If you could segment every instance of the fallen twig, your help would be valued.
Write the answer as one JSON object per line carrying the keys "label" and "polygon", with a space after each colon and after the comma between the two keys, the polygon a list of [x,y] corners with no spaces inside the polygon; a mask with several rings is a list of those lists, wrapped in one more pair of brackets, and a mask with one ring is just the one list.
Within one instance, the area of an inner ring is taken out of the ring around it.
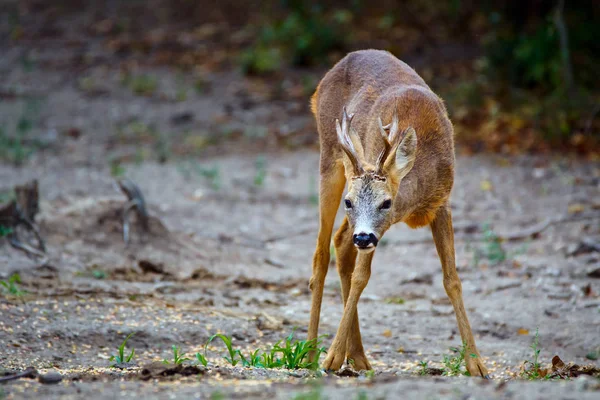
{"label": "fallen twig", "polygon": [[311,226],[301,228],[293,232],[288,232],[288,233],[284,235],[280,235],[269,237],[261,241],[264,243],[270,243],[282,240],[289,238],[298,236],[311,233],[316,232],[316,229],[314,224],[309,225]]}
{"label": "fallen twig", "polygon": [[600,215],[596,214],[596,215],[565,216],[559,217],[549,218],[542,222],[528,228],[505,235],[499,235],[498,238],[504,241],[513,241],[536,237],[545,230],[551,226],[561,223],[569,223],[600,218]]}
{"label": "fallen twig", "polygon": [[127,197],[129,201],[124,207],[122,216],[123,220],[123,238],[125,243],[129,245],[129,215],[131,211],[135,209],[142,226],[145,232],[149,232],[149,217],[147,211],[145,200],[139,187],[132,181],[128,179],[122,179],[116,182],[118,186]]}
{"label": "fallen twig", "polygon": [[[497,233],[497,238],[501,241],[517,241],[536,237],[551,226],[561,223],[570,223],[582,221],[586,221],[596,219],[600,219],[600,214],[595,213],[591,215],[590,214],[574,216],[565,216],[550,218],[531,226],[518,231],[504,234]],[[406,245],[429,243],[434,242],[432,237],[412,240],[404,240],[395,242],[395,244]],[[456,235],[454,240],[468,240],[473,242],[482,241],[486,239],[474,237],[474,234],[465,234],[463,235]]]}
{"label": "fallen twig", "polygon": [[[28,255],[42,258],[42,265],[48,261],[46,254],[46,246],[37,227],[32,222],[39,208],[38,203],[38,187],[36,180],[24,185],[15,187],[15,199],[0,207],[0,225],[5,226],[10,229],[6,237],[13,248],[23,251]],[[37,248],[30,244],[22,242],[18,234],[18,227],[23,226],[29,231],[32,232],[37,242]]]}
{"label": "fallen twig", "polygon": [[38,373],[36,369],[32,367],[28,367],[27,369],[21,372],[12,375],[4,376],[0,377],[0,383],[6,382],[23,378],[34,378],[36,377]]}

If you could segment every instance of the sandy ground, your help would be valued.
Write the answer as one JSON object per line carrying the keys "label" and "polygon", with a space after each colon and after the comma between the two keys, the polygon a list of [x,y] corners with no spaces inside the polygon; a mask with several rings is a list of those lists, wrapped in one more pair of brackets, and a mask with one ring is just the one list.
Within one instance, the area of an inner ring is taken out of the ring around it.
{"label": "sandy ground", "polygon": [[[600,351],[600,279],[592,272],[600,267],[600,253],[588,244],[600,242],[600,166],[558,156],[506,158],[491,156],[459,157],[452,202],[457,242],[457,260],[468,314],[481,353],[493,376],[491,381],[458,377],[420,377],[418,362],[439,368],[450,347],[460,345],[454,314],[443,289],[439,262],[428,229],[412,230],[400,225],[390,229],[375,256],[372,277],[358,307],[364,344],[376,376],[341,377],[313,372],[227,367],[222,344],[209,347],[209,368],[189,377],[140,379],[140,368],[124,371],[109,368],[109,358],[128,333],[135,332],[127,347],[135,347],[137,366],[171,357],[171,345],[179,345],[189,355],[202,350],[209,336],[220,331],[233,337],[235,347],[242,349],[267,348],[296,329],[297,338],[305,338],[311,304],[308,283],[317,229],[318,209],[316,205],[318,153],[314,147],[298,145],[316,136],[305,100],[275,100],[235,72],[212,73],[209,92],[190,92],[185,101],[174,101],[175,85],[192,85],[160,67],[143,71],[159,78],[157,91],[150,97],[138,96],[120,82],[117,71],[99,67],[86,69],[87,85],[61,68],[43,68],[44,51],[39,50],[36,70],[27,73],[19,63],[20,49],[8,49],[2,61],[0,117],[8,131],[25,115],[35,126],[28,134],[41,140],[41,146],[21,168],[5,162],[0,166],[0,190],[34,179],[40,180],[41,210],[36,220],[48,245],[50,261],[44,267],[0,241],[0,279],[19,271],[24,297],[0,296],[0,370],[18,370],[30,367],[61,372],[65,378],[57,385],[45,385],[26,378],[0,386],[0,398],[72,398],[109,399],[121,397],[170,398],[370,398],[540,398],[591,399],[600,397],[600,382],[595,378],[530,382],[518,378],[523,361],[532,359],[531,343],[538,328],[542,364],[547,365],[555,354],[567,362],[599,365],[585,356]],[[161,221],[146,235],[133,228],[132,244],[124,246],[118,214],[127,199],[113,187],[114,159],[126,176],[136,182],[144,193],[152,216]],[[326,283],[320,332],[327,335],[323,344],[329,346],[343,311],[334,263]],[[494,263],[487,225],[499,236],[521,236],[501,244],[506,260]],[[519,235],[548,221],[553,221],[537,235]]]}

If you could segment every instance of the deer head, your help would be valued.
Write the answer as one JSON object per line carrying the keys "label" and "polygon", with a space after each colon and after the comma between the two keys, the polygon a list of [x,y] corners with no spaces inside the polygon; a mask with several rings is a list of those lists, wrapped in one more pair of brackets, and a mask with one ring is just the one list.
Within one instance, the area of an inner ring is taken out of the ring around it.
{"label": "deer head", "polygon": [[336,119],[336,128],[339,142],[352,167],[352,176],[349,181],[347,194],[344,200],[346,214],[350,224],[354,228],[353,239],[355,246],[362,251],[373,251],[377,245],[380,238],[393,222],[393,206],[401,180],[409,173],[413,166],[416,154],[417,138],[414,128],[409,127],[400,133],[397,112],[393,114],[392,121],[384,127],[380,117],[378,123],[379,134],[383,140],[383,147],[374,166],[364,161],[363,149],[359,139],[355,134],[350,132],[350,125],[354,114],[348,115],[344,107],[341,123]]}

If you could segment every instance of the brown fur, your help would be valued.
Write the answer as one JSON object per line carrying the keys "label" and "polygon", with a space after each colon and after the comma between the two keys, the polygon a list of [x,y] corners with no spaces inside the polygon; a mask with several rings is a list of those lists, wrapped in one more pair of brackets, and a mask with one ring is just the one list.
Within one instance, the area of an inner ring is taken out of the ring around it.
{"label": "brown fur", "polygon": [[[464,308],[460,284],[454,263],[454,248],[451,217],[448,202],[454,179],[454,156],[453,129],[443,102],[413,69],[387,52],[374,50],[352,52],[340,61],[325,75],[311,99],[311,109],[316,119],[321,145],[320,172],[320,229],[313,264],[311,287],[313,295],[308,339],[317,338],[323,287],[329,261],[329,248],[335,215],[339,205],[345,182],[349,184],[347,199],[353,199],[360,187],[369,184],[375,202],[390,196],[394,199],[391,212],[377,228],[381,236],[393,223],[404,222],[412,228],[430,225],[442,264],[445,288],[455,309],[461,336],[468,346],[467,353],[478,354]],[[339,369],[345,359],[353,359],[355,369],[370,369],[361,341],[356,304],[370,276],[372,253],[357,252],[352,243],[351,219],[347,217],[335,237],[335,245],[343,292],[344,314],[336,336],[324,365],[327,369]],[[394,114],[398,116],[399,132],[409,132],[412,127],[418,141],[411,163],[402,173],[394,165],[394,158],[385,166],[383,180],[366,178],[374,174],[376,163],[385,143],[378,124],[378,117],[386,124],[392,121]],[[356,157],[343,151],[336,132],[336,119],[340,119],[344,106],[354,116],[351,123],[352,141],[356,150]],[[485,376],[487,372],[480,358],[468,358],[467,367],[471,374]],[[365,175],[357,177],[352,158],[357,158]]]}

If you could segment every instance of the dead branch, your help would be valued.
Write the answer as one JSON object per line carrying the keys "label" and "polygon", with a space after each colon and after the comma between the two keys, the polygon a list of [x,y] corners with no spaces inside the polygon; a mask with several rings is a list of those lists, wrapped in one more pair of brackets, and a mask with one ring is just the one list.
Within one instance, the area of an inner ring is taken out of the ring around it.
{"label": "dead branch", "polygon": [[[505,234],[497,234],[497,238],[501,241],[516,241],[528,239],[534,239],[551,226],[562,223],[569,223],[592,220],[600,218],[599,214],[587,214],[583,215],[573,216],[568,215],[559,217],[549,218],[539,223],[521,230]],[[428,243],[433,243],[433,238],[423,238],[423,239],[400,241],[395,242],[396,244],[405,245]],[[484,239],[475,237],[473,234],[456,235],[454,240],[468,240],[474,242],[484,241],[482,240]]]}
{"label": "dead branch", "polygon": [[555,9],[554,18],[554,23],[558,33],[562,64],[563,74],[568,95],[572,98],[573,95],[574,85],[572,66],[570,58],[570,54],[568,34],[566,23],[564,17],[564,0],[559,0],[557,8]]}
{"label": "dead branch", "polygon": [[123,238],[126,245],[129,244],[129,215],[134,209],[136,212],[142,227],[145,232],[149,232],[149,217],[146,206],[146,203],[141,191],[137,185],[132,181],[128,179],[122,179],[116,182],[121,191],[126,195],[129,201],[126,204],[123,210],[122,216],[123,220]]}
{"label": "dead branch", "polygon": [[551,226],[561,223],[570,223],[600,218],[600,215],[588,215],[572,216],[565,216],[546,219],[540,223],[525,229],[505,235],[498,236],[499,239],[505,241],[516,241],[531,238],[535,238],[545,230]]}
{"label": "dead branch", "polygon": [[[39,209],[38,201],[39,197],[37,180],[29,183],[15,187],[15,199],[4,205],[0,206],[0,225],[7,227],[9,230],[7,237],[9,244],[16,249],[25,252],[28,256],[41,257],[43,265],[49,260],[46,256],[46,246],[36,225],[32,222]],[[18,229],[22,225],[27,231],[32,232],[35,237],[37,248],[27,243],[25,243],[19,238]]]}
{"label": "dead branch", "polygon": [[37,370],[36,369],[32,367],[28,367],[27,369],[21,372],[11,375],[4,376],[0,377],[0,383],[2,383],[6,382],[23,378],[35,378],[38,374]]}

